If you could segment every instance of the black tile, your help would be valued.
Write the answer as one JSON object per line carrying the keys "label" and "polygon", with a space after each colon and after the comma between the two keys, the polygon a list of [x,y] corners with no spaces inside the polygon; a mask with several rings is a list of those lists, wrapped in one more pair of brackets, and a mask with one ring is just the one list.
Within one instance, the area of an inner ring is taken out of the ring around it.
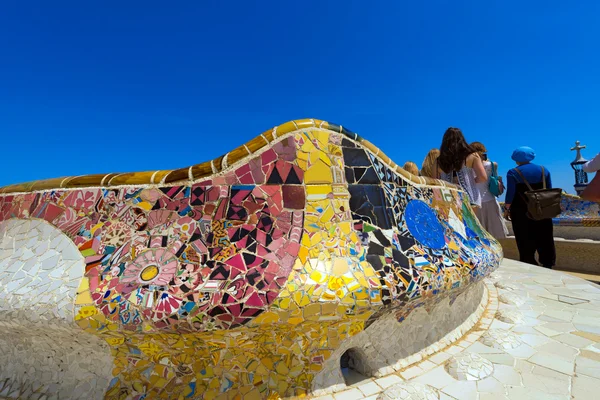
{"label": "black tile", "polygon": [[346,166],[365,166],[363,167],[371,166],[371,163],[366,153],[363,149],[357,148],[343,148],[342,150],[344,157],[344,161]]}

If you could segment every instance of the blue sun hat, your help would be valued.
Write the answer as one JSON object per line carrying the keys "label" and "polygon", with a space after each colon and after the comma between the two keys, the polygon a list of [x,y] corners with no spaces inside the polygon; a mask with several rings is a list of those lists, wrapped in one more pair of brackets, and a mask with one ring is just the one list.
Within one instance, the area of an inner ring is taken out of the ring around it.
{"label": "blue sun hat", "polygon": [[535,152],[532,148],[525,146],[521,146],[514,150],[511,157],[515,162],[524,163],[526,163],[532,161],[535,157]]}

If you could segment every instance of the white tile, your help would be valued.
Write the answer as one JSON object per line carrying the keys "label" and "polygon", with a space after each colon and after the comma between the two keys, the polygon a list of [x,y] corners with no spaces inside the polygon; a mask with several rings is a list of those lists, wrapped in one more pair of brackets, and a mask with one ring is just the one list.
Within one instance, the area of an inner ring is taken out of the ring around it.
{"label": "white tile", "polygon": [[380,392],[383,390],[374,382],[367,382],[369,383],[357,385],[357,389],[359,389],[365,396],[369,396]]}
{"label": "white tile", "polygon": [[480,355],[495,364],[500,364],[504,365],[513,366],[515,361],[514,357],[508,353],[496,354],[482,353]]}
{"label": "white tile", "polygon": [[577,330],[588,332],[596,334],[600,334],[600,327],[593,325],[585,324],[581,324],[575,323],[574,325]]}
{"label": "white tile", "polygon": [[424,371],[419,367],[418,366],[414,366],[409,368],[404,371],[403,370],[400,374],[405,380],[409,380],[423,374]]}
{"label": "white tile", "polygon": [[508,397],[503,394],[497,393],[480,393],[479,396],[479,400],[510,400]]}
{"label": "white tile", "polygon": [[576,376],[573,378],[572,395],[574,400],[588,400],[597,398],[600,386],[600,379],[597,379],[585,376]]}
{"label": "white tile", "polygon": [[521,376],[523,386],[527,388],[533,388],[549,394],[565,395],[569,395],[569,391],[571,382],[571,377],[563,374],[562,377],[550,377],[542,375],[529,373],[522,373]]}
{"label": "white tile", "polygon": [[578,350],[573,347],[567,345],[562,343],[555,342],[553,343],[549,343],[542,346],[537,347],[537,351],[548,353],[566,360],[572,361],[578,353]]}
{"label": "white tile", "polygon": [[491,376],[495,378],[500,382],[505,385],[520,385],[521,381],[520,374],[512,367],[503,365],[496,364],[494,367],[494,371]]}
{"label": "white tile", "polygon": [[536,351],[532,347],[525,343],[523,343],[523,344],[515,348],[511,349],[506,349],[505,352],[517,358],[524,358],[526,359],[530,357],[536,353]]}
{"label": "white tile", "polygon": [[495,319],[490,326],[490,329],[497,329],[510,330],[513,326],[513,324],[506,323],[499,320]]}
{"label": "white tile", "polygon": [[440,389],[453,383],[458,381],[447,373],[443,366],[438,366],[432,370],[421,375],[410,382],[418,382],[423,384],[427,384],[438,389]]}
{"label": "white tile", "polygon": [[570,400],[570,396],[560,395],[553,395],[539,390],[534,388],[528,388],[520,386],[507,386],[508,396],[509,400]]}
{"label": "white tile", "polygon": [[491,376],[479,381],[476,381],[477,387],[478,392],[483,393],[483,392],[488,393],[499,393],[504,394],[505,392],[504,385],[492,376]]}
{"label": "white tile", "polygon": [[562,321],[569,322],[573,320],[574,318],[574,314],[573,312],[563,311],[559,311],[551,309],[545,312],[544,315],[547,315]]}
{"label": "white tile", "polygon": [[383,389],[385,389],[394,384],[404,382],[404,380],[398,376],[393,374],[388,376],[376,379],[375,383]]}
{"label": "white tile", "polygon": [[526,343],[532,347],[538,347],[553,341],[551,339],[546,336],[545,336],[538,334],[522,334],[518,337],[525,343]]}
{"label": "white tile", "polygon": [[439,400],[458,400],[458,399],[443,392],[439,392]]}
{"label": "white tile", "polygon": [[447,386],[442,389],[442,393],[443,392],[451,396],[461,400],[477,400],[478,395],[476,383],[475,381],[456,381],[456,382]]}
{"label": "white tile", "polygon": [[503,353],[504,351],[500,349],[496,349],[485,345],[482,343],[478,341],[469,347],[469,352],[481,354],[488,353],[495,353],[493,354]]}
{"label": "white tile", "polygon": [[566,344],[573,347],[578,348],[583,348],[588,346],[594,343],[593,341],[580,336],[569,333],[563,333],[552,338],[558,341]]}
{"label": "white tile", "polygon": [[573,375],[574,371],[574,362],[570,361],[560,358],[553,354],[542,352],[538,352],[532,356],[527,360],[534,364],[535,364],[569,375]]}
{"label": "white tile", "polygon": [[515,327],[511,329],[511,332],[521,334],[529,334],[538,335],[541,333],[540,332],[536,330],[537,326],[533,326],[529,325],[530,326],[524,325],[516,325]]}
{"label": "white tile", "polygon": [[550,378],[561,379],[563,380],[568,378],[570,376],[560,372],[537,365],[533,364],[529,364],[533,366],[533,368],[528,371],[524,371],[527,373],[531,373],[535,375],[540,375],[545,376]]}
{"label": "white tile", "polygon": [[361,400],[365,397],[358,389],[354,388],[349,390],[348,390],[337,393],[334,394],[334,399],[337,400]]}
{"label": "white tile", "polygon": [[451,357],[451,355],[447,353],[441,352],[439,352],[430,357],[429,358],[428,360],[438,365],[443,363]]}
{"label": "white tile", "polygon": [[545,336],[552,337],[557,335],[561,333],[559,332],[554,330],[546,327],[545,324],[543,325],[535,326],[533,329],[545,335]]}
{"label": "white tile", "polygon": [[455,355],[463,351],[465,349],[459,346],[451,346],[444,350],[444,352],[453,355]]}
{"label": "white tile", "polygon": [[437,365],[434,363],[428,360],[425,360],[418,364],[418,367],[422,369],[424,371],[428,371],[436,367]]}
{"label": "white tile", "polygon": [[600,319],[596,318],[589,318],[588,316],[580,315],[576,315],[573,319],[573,321],[572,321],[575,325],[580,324],[593,326],[598,327],[600,328]]}
{"label": "white tile", "polygon": [[600,354],[587,351],[584,350],[581,355],[576,358],[575,365],[575,372],[579,375],[584,375],[595,378],[600,378]]}
{"label": "white tile", "polygon": [[551,322],[541,325],[541,326],[548,329],[561,333],[568,332],[575,330],[575,326],[570,322]]}

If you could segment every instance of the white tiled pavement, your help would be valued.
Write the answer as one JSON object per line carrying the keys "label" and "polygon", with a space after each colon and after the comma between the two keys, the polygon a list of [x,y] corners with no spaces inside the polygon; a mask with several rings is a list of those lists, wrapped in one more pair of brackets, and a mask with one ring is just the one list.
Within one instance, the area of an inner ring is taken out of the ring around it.
{"label": "white tiled pavement", "polygon": [[[478,324],[457,342],[437,353],[399,372],[377,379],[365,379],[340,392],[312,399],[326,400],[381,399],[438,399],[481,400],[511,399],[518,400],[541,399],[545,400],[600,399],[600,286],[566,274],[505,259],[500,268],[486,280],[489,296],[488,307]],[[394,396],[383,397],[386,390]]]}

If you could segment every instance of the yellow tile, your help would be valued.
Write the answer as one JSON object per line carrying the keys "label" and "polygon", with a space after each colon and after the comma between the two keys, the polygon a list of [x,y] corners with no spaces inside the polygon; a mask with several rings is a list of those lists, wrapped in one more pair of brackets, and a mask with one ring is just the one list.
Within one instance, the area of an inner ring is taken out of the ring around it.
{"label": "yellow tile", "polygon": [[[275,323],[279,322],[279,315],[273,312],[265,312],[256,317],[253,322],[256,324],[268,324]],[[283,299],[288,301],[289,303],[289,298],[287,299]]]}
{"label": "yellow tile", "polygon": [[299,291],[298,291],[294,293],[293,294],[293,298],[297,305],[301,307],[305,306],[309,304],[310,304],[310,298],[303,293]]}
{"label": "yellow tile", "polygon": [[[307,260],[308,254],[308,250],[304,245],[300,247],[298,254],[298,258],[294,266],[294,269],[296,269],[296,264],[300,264],[300,268],[303,268],[303,264],[305,264]],[[303,235],[303,237],[307,236],[308,235]]]}
{"label": "yellow tile", "polygon": [[310,273],[310,278],[314,281],[321,284],[326,282],[328,277],[321,272],[319,271],[314,271]]}
{"label": "yellow tile", "polygon": [[255,388],[253,390],[248,393],[244,395],[244,400],[261,400],[264,398],[263,397],[259,390]]}
{"label": "yellow tile", "polygon": [[306,132],[302,134],[305,136],[305,140],[303,144],[300,147],[300,151],[306,153],[309,159],[311,158],[312,154],[318,153],[319,151],[315,146],[312,140],[310,132]]}
{"label": "yellow tile", "polygon": [[290,121],[278,126],[277,125],[276,131],[278,136],[287,133],[292,132],[298,129],[294,121]]}
{"label": "yellow tile", "polygon": [[87,277],[83,277],[81,280],[74,304],[76,305],[93,304],[95,303],[91,297],[91,294],[89,290],[89,281]]}
{"label": "yellow tile", "polygon": [[304,177],[305,184],[309,185],[314,184],[332,184],[333,180],[331,169],[332,168],[327,165],[320,159],[315,161],[315,163],[309,167],[309,169],[305,172]]}
{"label": "yellow tile", "polygon": [[332,219],[334,215],[334,211],[332,207],[328,205],[327,209],[326,207],[320,218],[321,223],[329,223]]}
{"label": "yellow tile", "polygon": [[332,274],[335,275],[342,275],[348,272],[349,270],[349,265],[348,261],[344,258],[339,258],[339,257],[334,260]]}
{"label": "yellow tile", "polygon": [[286,381],[282,380],[280,380],[278,384],[278,389],[279,393],[286,393],[287,389],[288,389],[289,385]]}
{"label": "yellow tile", "polygon": [[320,232],[315,232],[310,238],[310,246],[313,247],[321,242],[322,238],[322,236]]}
{"label": "yellow tile", "polygon": [[318,145],[320,149],[326,149],[328,148],[329,140],[329,132],[324,130],[320,130],[316,131],[313,131],[313,135],[316,140],[317,138]]}
{"label": "yellow tile", "polygon": [[333,166],[332,165],[332,162],[327,153],[323,152],[319,152],[319,160],[329,167]]}
{"label": "yellow tile", "polygon": [[[346,236],[350,235],[350,234],[352,230],[351,222],[344,221],[346,222],[342,222],[338,223],[338,226],[342,234]],[[348,209],[350,208],[345,208]]]}
{"label": "yellow tile", "polygon": [[326,199],[327,195],[331,194],[333,190],[331,185],[309,185],[306,187],[307,199],[311,200]]}

